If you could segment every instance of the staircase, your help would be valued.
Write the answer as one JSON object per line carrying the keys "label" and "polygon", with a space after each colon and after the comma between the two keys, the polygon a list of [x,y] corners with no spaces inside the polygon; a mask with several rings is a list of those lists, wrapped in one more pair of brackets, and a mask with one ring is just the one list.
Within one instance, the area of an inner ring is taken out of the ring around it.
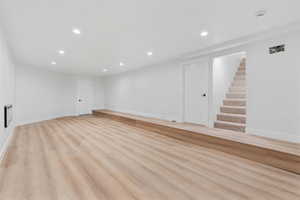
{"label": "staircase", "polygon": [[231,130],[241,132],[245,132],[246,124],[246,60],[247,59],[243,58],[237,71],[234,77],[234,79],[230,87],[226,96],[225,100],[223,100],[223,105],[220,109],[220,114],[217,115],[217,121],[215,121],[214,126],[216,128]]}

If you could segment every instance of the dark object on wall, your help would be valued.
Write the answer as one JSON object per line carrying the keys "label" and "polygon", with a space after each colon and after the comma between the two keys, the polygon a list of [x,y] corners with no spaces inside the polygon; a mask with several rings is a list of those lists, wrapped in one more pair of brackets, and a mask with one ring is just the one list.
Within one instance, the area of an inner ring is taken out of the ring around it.
{"label": "dark object on wall", "polygon": [[277,46],[271,47],[269,49],[269,53],[272,54],[279,53],[280,52],[284,52],[285,50],[285,45],[281,45]]}
{"label": "dark object on wall", "polygon": [[13,106],[11,105],[6,105],[4,108],[4,127],[7,128],[11,122],[12,120],[12,110]]}

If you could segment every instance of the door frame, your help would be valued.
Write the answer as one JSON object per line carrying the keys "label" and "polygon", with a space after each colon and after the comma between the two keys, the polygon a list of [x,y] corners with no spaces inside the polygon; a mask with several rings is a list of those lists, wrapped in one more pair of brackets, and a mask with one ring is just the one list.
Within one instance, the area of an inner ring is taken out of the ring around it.
{"label": "door frame", "polygon": [[186,75],[186,67],[192,64],[203,62],[207,62],[208,66],[208,84],[207,93],[208,103],[207,124],[202,124],[208,127],[213,127],[213,123],[214,123],[211,117],[211,112],[213,108],[212,102],[213,98],[212,97],[213,93],[212,92],[213,86],[212,77],[213,79],[212,62],[212,58],[211,56],[207,56],[205,57],[197,58],[195,59],[191,59],[181,63],[182,75],[182,99],[181,120],[184,124],[186,117],[185,118],[186,108],[186,83],[185,77]]}

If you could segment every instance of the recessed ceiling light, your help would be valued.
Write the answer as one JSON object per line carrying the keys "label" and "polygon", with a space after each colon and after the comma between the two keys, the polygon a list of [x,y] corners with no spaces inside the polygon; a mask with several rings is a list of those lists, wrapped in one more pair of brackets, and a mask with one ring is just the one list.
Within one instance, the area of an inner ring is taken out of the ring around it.
{"label": "recessed ceiling light", "polygon": [[124,63],[120,62],[119,66],[120,64],[120,66],[124,66]]}
{"label": "recessed ceiling light", "polygon": [[107,72],[108,70],[107,69],[103,69],[103,72]]}
{"label": "recessed ceiling light", "polygon": [[57,63],[54,61],[51,62],[52,65],[56,65]]}
{"label": "recessed ceiling light", "polygon": [[78,35],[82,34],[81,33],[80,29],[76,28],[75,27],[72,31],[74,34]]}
{"label": "recessed ceiling light", "polygon": [[65,53],[65,51],[64,50],[60,50],[57,52],[61,55],[64,55]]}
{"label": "recessed ceiling light", "polygon": [[209,36],[208,35],[208,31],[203,31],[199,34],[203,37]]}
{"label": "recessed ceiling light", "polygon": [[147,52],[148,57],[149,56],[152,56],[153,54],[153,52]]}
{"label": "recessed ceiling light", "polygon": [[255,13],[256,17],[262,17],[266,15],[267,11],[265,10],[260,10]]}

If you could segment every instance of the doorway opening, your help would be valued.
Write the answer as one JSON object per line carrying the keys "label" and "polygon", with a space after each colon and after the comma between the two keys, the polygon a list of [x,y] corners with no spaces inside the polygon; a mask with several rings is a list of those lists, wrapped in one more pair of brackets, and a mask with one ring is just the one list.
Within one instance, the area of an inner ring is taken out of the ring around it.
{"label": "doorway opening", "polygon": [[94,103],[94,92],[93,81],[89,79],[83,79],[79,78],[81,79],[77,79],[77,100],[76,105],[77,115],[84,115],[91,114],[92,112],[93,107]]}
{"label": "doorway opening", "polygon": [[190,123],[200,125],[208,126],[209,117],[208,112],[209,111],[208,107],[209,103],[208,98],[209,68],[209,64],[207,59],[202,60],[198,61],[184,65],[184,104],[183,121],[186,123]]}
{"label": "doorway opening", "polygon": [[241,132],[246,132],[246,116],[247,96],[246,73],[246,52],[239,52],[234,54],[213,58],[213,106],[214,126],[216,128],[224,129]]}

